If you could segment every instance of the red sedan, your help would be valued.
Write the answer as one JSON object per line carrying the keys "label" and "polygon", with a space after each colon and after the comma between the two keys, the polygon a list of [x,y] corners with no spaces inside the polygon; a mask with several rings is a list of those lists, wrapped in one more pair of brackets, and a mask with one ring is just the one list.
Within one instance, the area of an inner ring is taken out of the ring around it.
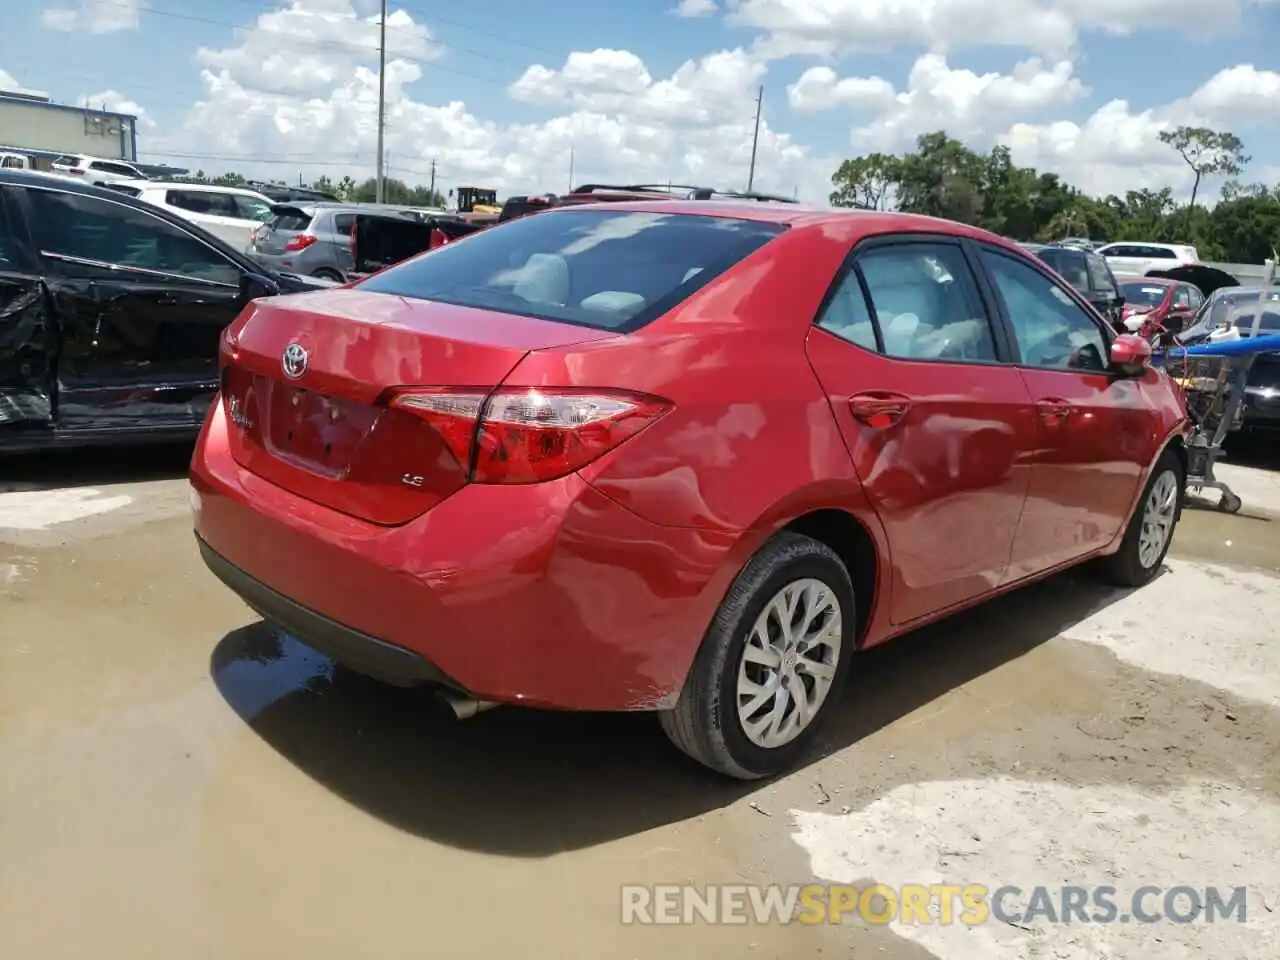
{"label": "red sedan", "polygon": [[735,778],[759,778],[794,764],[837,698],[856,651],[1086,559],[1116,584],[1142,585],[1158,571],[1180,513],[1186,460],[1184,403],[1141,339],[1116,336],[1073,288],[1010,242],[971,227],[902,214],[824,211],[758,203],[661,201],[566,208],[508,222],[407,261],[348,288],[253,301],[224,334],[221,393],[204,426],[192,463],[196,535],[207,566],[262,615],[343,664],[395,684],[434,684],[462,716],[497,702],[555,709],[657,711],[670,738],[694,759]]}
{"label": "red sedan", "polygon": [[1196,315],[1205,300],[1201,291],[1192,284],[1166,278],[1118,276],[1119,291],[1125,301],[1122,316],[1126,329],[1148,339],[1163,332],[1167,338],[1180,332]]}

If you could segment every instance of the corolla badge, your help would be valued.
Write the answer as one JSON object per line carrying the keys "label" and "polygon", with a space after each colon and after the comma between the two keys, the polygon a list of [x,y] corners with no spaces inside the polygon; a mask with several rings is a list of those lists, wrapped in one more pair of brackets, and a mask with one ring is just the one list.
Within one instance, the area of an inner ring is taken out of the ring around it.
{"label": "corolla badge", "polygon": [[282,368],[285,375],[292,379],[300,378],[308,369],[309,355],[305,348],[298,342],[292,342],[285,349],[282,356]]}

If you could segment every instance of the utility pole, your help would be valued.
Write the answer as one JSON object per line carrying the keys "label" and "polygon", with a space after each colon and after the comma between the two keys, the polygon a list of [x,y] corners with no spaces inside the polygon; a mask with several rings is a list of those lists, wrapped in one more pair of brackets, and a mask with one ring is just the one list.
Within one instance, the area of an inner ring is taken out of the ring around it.
{"label": "utility pole", "polygon": [[430,176],[429,201],[434,205],[435,194],[436,174],[437,160],[433,157],[430,164]]}
{"label": "utility pole", "polygon": [[573,189],[574,177],[575,151],[575,147],[571,144],[569,161],[568,192],[572,193]]}
{"label": "utility pole", "polygon": [[747,191],[751,191],[753,187],[757,155],[760,124],[762,112],[763,84],[758,89],[757,105],[751,154]]}
{"label": "utility pole", "polygon": [[386,38],[387,0],[382,0],[381,6],[379,55],[379,81],[377,131],[376,188],[376,202],[384,203],[384,145],[385,109]]}

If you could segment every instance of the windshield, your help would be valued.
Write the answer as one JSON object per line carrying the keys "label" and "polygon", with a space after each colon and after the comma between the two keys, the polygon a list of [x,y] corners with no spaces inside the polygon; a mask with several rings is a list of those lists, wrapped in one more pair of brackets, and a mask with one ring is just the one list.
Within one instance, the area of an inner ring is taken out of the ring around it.
{"label": "windshield", "polygon": [[1121,294],[1124,298],[1127,305],[1154,308],[1158,307],[1164,300],[1168,289],[1162,285],[1138,282],[1129,282],[1120,284]]}
{"label": "windshield", "polygon": [[666,312],[706,283],[783,232],[783,225],[711,216],[624,211],[564,210],[537,214],[498,225],[384,271],[358,284],[362,290],[493,310],[611,330],[633,330]]}

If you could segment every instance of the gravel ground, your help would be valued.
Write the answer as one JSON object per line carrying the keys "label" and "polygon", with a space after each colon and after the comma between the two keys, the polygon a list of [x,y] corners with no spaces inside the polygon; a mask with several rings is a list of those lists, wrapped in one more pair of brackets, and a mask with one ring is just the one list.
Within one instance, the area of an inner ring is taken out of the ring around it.
{"label": "gravel ground", "polygon": [[[0,483],[0,938],[6,956],[47,959],[225,958],[580,957],[595,960],[847,956],[910,960],[1251,958],[1274,955],[1280,874],[1280,666],[1274,623],[1280,622],[1280,473],[1237,466],[1222,469],[1247,504],[1239,517],[1200,508],[1186,512],[1166,572],[1141,592],[1110,591],[1070,572],[866,653],[813,762],[791,776],[760,786],[711,779],[669,747],[650,718],[493,711],[460,725],[436,716],[421,696],[364,681],[266,628],[202,569],[190,537],[183,449],[106,458],[58,457],[25,462],[23,480]],[[619,886],[625,883],[811,882],[1115,886],[1120,902],[1141,885],[1249,887],[1247,923],[902,925],[621,927]]]}

